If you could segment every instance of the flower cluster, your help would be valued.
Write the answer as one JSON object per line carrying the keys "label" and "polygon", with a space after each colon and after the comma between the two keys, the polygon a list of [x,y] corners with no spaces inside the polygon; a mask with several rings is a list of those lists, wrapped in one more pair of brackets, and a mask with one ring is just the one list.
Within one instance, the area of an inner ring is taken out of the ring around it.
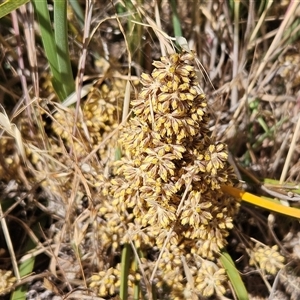
{"label": "flower cluster", "polygon": [[99,273],[94,275],[88,280],[92,283],[90,283],[90,287],[94,289],[97,289],[97,294],[102,297],[104,297],[108,295],[114,295],[116,292],[116,287],[117,289],[120,285],[120,281],[119,279],[120,275],[120,271],[119,269],[109,268],[108,270],[99,272]]}
{"label": "flower cluster", "polygon": [[[118,116],[120,115],[121,93],[125,88],[125,81],[111,80],[111,87],[104,83],[99,88],[94,87],[88,95],[88,97],[81,107],[82,111],[78,116],[76,126],[76,133],[73,137],[73,129],[75,121],[75,107],[57,111],[54,116],[55,120],[52,125],[52,129],[57,137],[63,140],[64,144],[67,149],[72,149],[73,154],[79,162],[93,151],[97,149],[96,156],[101,158],[102,166],[97,159],[89,162],[80,166],[84,176],[88,181],[90,185],[99,187],[105,180],[103,174],[104,173],[103,166],[107,161],[114,159],[114,152],[108,149],[115,149],[115,141],[109,140],[103,144],[103,142],[107,137],[118,125]],[[57,140],[52,140],[53,143],[52,148],[57,148],[57,152],[63,152],[62,148],[57,146]],[[71,161],[64,163],[71,165]],[[63,157],[68,160],[68,155]]]}
{"label": "flower cluster", "polygon": [[[116,267],[112,268],[112,267],[107,270],[103,271],[100,271],[99,273],[92,275],[89,279],[90,284],[90,288],[95,289],[97,290],[97,294],[101,297],[111,296],[116,294],[118,289],[120,286],[120,280],[121,272],[120,268],[121,268],[120,264],[117,264]],[[132,272],[131,272],[128,277],[127,285],[129,290],[132,290],[132,288],[135,284],[141,280],[141,277],[139,273],[132,274]]]}
{"label": "flower cluster", "polygon": [[[207,105],[206,99],[198,83],[194,66],[194,54],[185,52],[181,54],[175,53],[154,63],[155,68],[151,75],[143,74],[141,82],[144,86],[137,100],[132,101],[134,116],[125,126],[120,137],[120,142],[125,155],[116,165],[117,177],[112,180],[112,190],[113,202],[117,210],[123,212],[132,209],[133,216],[145,226],[158,226],[162,228],[168,228],[176,222],[179,233],[189,239],[194,240],[197,245],[197,251],[201,256],[213,258],[216,252],[225,245],[225,238],[232,227],[232,218],[236,212],[238,205],[236,201],[224,195],[220,189],[220,184],[231,184],[234,177],[227,161],[228,154],[225,144],[216,142],[210,137],[207,124],[208,118],[205,109]],[[182,202],[183,194],[186,195]],[[178,209],[181,202],[181,210]]]}
{"label": "flower cluster", "polygon": [[278,251],[278,247],[279,246],[275,245],[271,247],[258,243],[257,243],[251,253],[250,265],[258,264],[261,269],[266,272],[270,274],[275,275],[278,271],[284,267],[284,263],[285,259]]}
{"label": "flower cluster", "polygon": [[[117,91],[122,88],[116,84],[113,89],[109,89],[108,84],[104,84],[99,88],[94,87],[88,95],[88,98],[82,107],[82,116],[80,113],[77,118],[76,131],[77,129],[76,139],[72,136],[75,119],[75,108],[65,109],[64,111],[60,110],[54,115],[55,119],[52,126],[54,132],[65,141],[66,147],[72,147],[79,158],[83,156],[84,157],[92,150],[97,147],[106,138],[107,134],[113,130],[118,126],[117,117],[120,112],[120,109],[117,104],[120,95]],[[99,154],[107,154],[104,147],[99,147]],[[105,160],[106,156],[102,159]],[[106,142],[106,147],[108,146]]]}
{"label": "flower cluster", "polygon": [[225,293],[225,289],[223,285],[226,280],[227,280],[227,276],[225,274],[225,269],[221,268],[220,268],[215,264],[212,262],[206,260],[202,263],[201,267],[198,271],[198,273],[196,279],[197,289],[202,292],[200,293],[205,297],[209,297],[215,294],[217,295],[221,295]]}
{"label": "flower cluster", "polygon": [[[199,263],[199,258],[215,261],[221,248],[226,245],[226,238],[233,225],[232,220],[238,209],[239,205],[236,200],[224,194],[221,189],[221,184],[232,185],[235,177],[227,161],[228,155],[226,145],[216,141],[211,137],[208,127],[207,100],[198,82],[194,65],[195,56],[193,52],[182,52],[169,55],[153,63],[155,68],[151,75],[143,74],[140,79],[143,87],[137,99],[132,102],[134,115],[122,129],[119,141],[122,148],[123,158],[115,163],[115,175],[111,180],[109,192],[110,202],[118,216],[128,216],[123,219],[123,226],[127,227],[125,236],[120,236],[120,245],[132,241],[140,250],[156,249],[163,252],[156,275],[156,280],[171,287],[175,285],[182,286],[186,284],[183,274],[182,257],[190,257],[188,267],[192,269]],[[193,275],[198,287],[195,292],[207,296],[224,293],[224,269],[219,269],[215,263],[213,268],[203,268]],[[148,260],[148,269],[153,266],[153,260]],[[106,222],[111,221],[100,213]],[[180,297],[177,292],[173,299]],[[210,281],[204,280],[205,276]]]}
{"label": "flower cluster", "polygon": [[11,271],[3,270],[0,269],[0,295],[3,295],[9,293],[13,285],[16,281],[16,279],[13,275]]}

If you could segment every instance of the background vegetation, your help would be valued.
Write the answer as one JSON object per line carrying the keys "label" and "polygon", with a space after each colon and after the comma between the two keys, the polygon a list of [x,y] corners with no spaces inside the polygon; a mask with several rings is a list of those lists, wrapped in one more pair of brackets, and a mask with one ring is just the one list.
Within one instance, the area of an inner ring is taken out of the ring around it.
{"label": "background vegetation", "polygon": [[[213,299],[298,299],[300,294],[299,263],[299,193],[300,146],[299,142],[300,114],[299,86],[300,82],[299,27],[300,8],[297,1],[209,1],[193,0],[80,1],[8,1],[0,3],[0,128],[0,208],[1,228],[0,251],[0,293],[4,299],[165,299],[175,299],[169,286],[161,278],[152,289],[148,274],[138,269],[146,253],[138,253],[130,244],[121,242],[120,232],[114,231],[115,216],[106,197],[108,180],[114,173],[112,162],[121,158],[120,146],[117,142],[121,125],[125,124],[131,109],[130,101],[136,99],[141,87],[139,82],[142,72],[150,74],[153,70],[152,62],[177,49],[194,50],[200,84],[207,98],[209,118],[208,127],[215,139],[228,145],[230,162],[240,182],[237,192],[231,189],[226,192],[244,200],[234,220],[234,227],[227,239],[228,245],[216,259],[223,266],[230,281],[222,296],[215,288],[211,296],[204,292],[184,294],[186,299],[201,299],[207,295]],[[183,291],[192,285],[188,264],[183,261]],[[155,262],[156,249],[148,251]]]}

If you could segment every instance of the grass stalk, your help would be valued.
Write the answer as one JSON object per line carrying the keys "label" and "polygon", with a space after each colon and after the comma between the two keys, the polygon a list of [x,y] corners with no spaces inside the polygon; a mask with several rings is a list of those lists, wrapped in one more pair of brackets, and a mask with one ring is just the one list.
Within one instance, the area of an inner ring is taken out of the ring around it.
{"label": "grass stalk", "polygon": [[47,59],[49,63],[52,74],[53,75],[52,80],[53,87],[58,97],[62,101],[72,92],[75,90],[75,85],[71,68],[71,64],[69,54],[67,32],[67,18],[66,20],[67,12],[66,1],[54,1],[54,33],[52,29],[52,25],[47,4],[47,2],[45,1],[34,0],[33,2],[40,28],[44,48]]}
{"label": "grass stalk", "polygon": [[54,37],[56,45],[56,51],[58,67],[58,72],[59,70],[62,80],[62,84],[64,92],[64,98],[71,94],[75,89],[75,85],[71,66],[71,62],[69,54],[68,34],[67,15],[67,1],[54,1]]}
{"label": "grass stalk", "polygon": [[20,281],[21,276],[19,271],[15,254],[12,242],[10,236],[6,221],[5,217],[4,217],[1,204],[0,205],[0,220],[1,226],[6,243],[10,256],[14,272],[15,276],[17,279],[17,281]]}
{"label": "grass stalk", "polygon": [[81,28],[85,27],[84,26],[85,21],[84,19],[84,15],[82,11],[82,9],[78,1],[79,0],[72,0],[74,1],[70,1],[70,4],[75,14]]}
{"label": "grass stalk", "polygon": [[[232,79],[235,80],[238,74],[239,62],[239,28],[240,8],[240,1],[234,1],[234,26],[233,47],[233,58]],[[238,88],[236,84],[234,84],[231,91],[231,108],[232,108],[236,107],[238,100]]]}
{"label": "grass stalk", "polygon": [[291,159],[293,153],[294,153],[296,146],[297,140],[299,143],[299,139],[300,125],[300,114],[298,114],[298,120],[295,129],[291,144],[289,148],[288,154],[286,158],[285,162],[280,179],[280,184],[281,184],[285,181],[288,169]]}
{"label": "grass stalk", "polygon": [[243,282],[237,269],[236,268],[234,263],[231,257],[228,253],[226,249],[222,249],[220,259],[221,263],[226,271],[227,274],[233,287],[236,294],[236,298],[240,300],[245,300],[249,299],[248,294]]}
{"label": "grass stalk", "polygon": [[141,66],[143,65],[142,58],[142,51],[138,50],[140,49],[138,48],[142,46],[141,44],[143,31],[143,27],[140,23],[142,22],[139,11],[135,8],[138,7],[142,7],[143,5],[143,0],[139,0],[135,1],[138,3],[134,4],[133,4],[131,0],[128,0],[124,1],[125,8],[120,6],[119,7],[119,11],[122,12],[126,12],[126,10],[129,14],[127,23],[126,34],[126,38],[128,42],[128,47],[131,54],[131,55],[135,54],[135,61]]}
{"label": "grass stalk", "polygon": [[[139,282],[135,281],[137,282],[134,282],[134,284],[133,291],[134,289],[133,295],[133,299],[135,300],[139,300],[140,298],[140,286]],[[135,273],[136,272],[137,272],[139,268],[139,263],[136,257],[135,256],[133,263],[133,267],[132,267]],[[138,249],[137,248],[137,252],[139,255],[143,252]]]}
{"label": "grass stalk", "polygon": [[175,0],[170,0],[170,4],[172,9],[172,20],[174,32],[175,37],[181,37],[182,35],[181,23],[180,20],[179,15],[177,9],[177,1]]}
{"label": "grass stalk", "polygon": [[128,278],[130,267],[130,263],[132,255],[131,256],[132,252],[131,245],[128,243],[126,243],[123,248],[122,250],[121,261],[121,274],[120,295],[120,299],[123,300],[127,300],[128,298]]}

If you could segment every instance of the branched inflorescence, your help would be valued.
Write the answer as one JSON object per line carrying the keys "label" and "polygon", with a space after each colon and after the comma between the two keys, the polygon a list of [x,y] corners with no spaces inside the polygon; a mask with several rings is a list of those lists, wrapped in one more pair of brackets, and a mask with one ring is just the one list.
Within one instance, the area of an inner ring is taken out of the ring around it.
{"label": "branched inflorescence", "polygon": [[277,244],[271,247],[261,244],[257,243],[252,251],[250,251],[251,255],[250,256],[250,260],[249,264],[252,265],[258,264],[261,270],[274,275],[281,269],[285,266],[284,265],[285,258],[279,253]]}
{"label": "branched inflorescence", "polygon": [[[164,252],[160,261],[156,277],[170,286],[175,283],[184,284],[182,257],[186,257],[190,269],[196,268],[193,277],[197,293],[207,296],[224,293],[223,281],[227,281],[223,271],[214,262],[214,267],[207,267],[206,261],[216,261],[219,252],[226,244],[226,238],[233,225],[232,219],[240,206],[235,200],[222,193],[221,184],[232,185],[235,177],[227,161],[228,154],[226,145],[216,141],[212,138],[208,128],[209,119],[206,110],[207,103],[206,98],[198,82],[194,65],[195,55],[191,52],[173,53],[153,63],[155,68],[151,75],[143,74],[140,79],[143,86],[138,98],[132,102],[134,115],[123,128],[119,141],[122,148],[123,158],[115,163],[115,176],[111,181],[110,193],[113,210],[120,216],[127,216],[127,233],[120,237],[120,244],[126,243],[132,240],[139,249],[157,249]],[[180,299],[177,291],[174,297]],[[166,248],[162,247],[167,238]],[[218,278],[215,283],[212,278]]]}

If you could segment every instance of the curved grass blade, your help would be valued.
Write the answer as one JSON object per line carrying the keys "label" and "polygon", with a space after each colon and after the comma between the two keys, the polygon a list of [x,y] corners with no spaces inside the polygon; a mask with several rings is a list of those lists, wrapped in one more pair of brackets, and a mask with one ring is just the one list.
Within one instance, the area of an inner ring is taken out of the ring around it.
{"label": "curved grass blade", "polygon": [[236,268],[234,263],[231,257],[228,253],[226,249],[222,249],[220,257],[220,260],[222,264],[224,269],[225,269],[228,276],[236,294],[237,299],[242,300],[248,300],[248,293],[246,289],[238,271]]}

